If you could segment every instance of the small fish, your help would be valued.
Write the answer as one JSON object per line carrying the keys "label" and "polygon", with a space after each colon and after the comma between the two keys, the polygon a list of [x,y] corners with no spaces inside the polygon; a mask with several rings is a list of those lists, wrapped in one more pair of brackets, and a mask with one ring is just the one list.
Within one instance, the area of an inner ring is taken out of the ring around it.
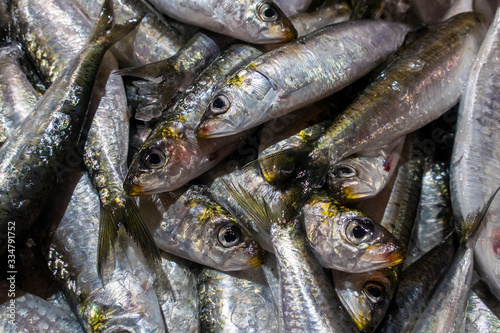
{"label": "small fish", "polygon": [[233,271],[242,270],[259,266],[262,262],[264,251],[248,232],[235,219],[232,214],[214,200],[204,186],[193,186],[170,193],[157,194],[151,197],[140,197],[139,205],[140,211],[148,225],[159,249],[183,258],[224,271]]}
{"label": "small fish", "polygon": [[471,290],[470,297],[468,303],[467,309],[467,313],[465,325],[465,331],[469,333],[486,333],[484,332],[492,333],[500,331],[500,320],[496,314],[491,310],[473,290]]}
{"label": "small fish", "polygon": [[340,23],[326,27],[268,52],[251,62],[227,80],[226,84],[216,92],[197,128],[197,136],[202,139],[232,135],[315,102],[340,90],[369,72],[400,47],[408,30],[404,24],[371,20]]}
{"label": "small fish", "polygon": [[283,11],[286,16],[290,17],[290,16],[305,12],[310,6],[313,1],[311,0],[274,0],[275,4]]}
{"label": "small fish", "polygon": [[262,1],[260,0],[251,0],[247,1],[239,0],[225,0],[213,2],[209,0],[195,1],[171,0],[167,1],[163,0],[153,0],[149,2],[167,16],[182,22],[194,25],[219,33],[233,37],[249,43],[258,44],[265,44],[290,41],[296,37],[297,33],[293,26],[279,7],[271,0]]}
{"label": "small fish", "polygon": [[14,43],[0,48],[0,92],[0,146],[9,136],[12,133],[20,127],[22,123],[31,113],[40,97],[28,80],[21,68],[18,60],[22,55],[21,47],[19,43]]}
{"label": "small fish", "polygon": [[199,275],[200,323],[201,330],[205,332],[230,332],[253,333],[264,332],[275,333],[279,332],[278,311],[266,280],[265,276],[260,267],[239,272],[225,273],[209,268],[204,268]]}
{"label": "small fish", "polygon": [[130,195],[142,195],[175,190],[212,168],[238,147],[240,137],[200,142],[196,139],[194,129],[210,100],[213,91],[217,89],[226,78],[261,53],[253,47],[239,44],[230,47],[211,64],[196,80],[175,105],[168,110],[166,116],[161,119],[143,144],[140,152],[131,163],[124,185],[125,188]]}

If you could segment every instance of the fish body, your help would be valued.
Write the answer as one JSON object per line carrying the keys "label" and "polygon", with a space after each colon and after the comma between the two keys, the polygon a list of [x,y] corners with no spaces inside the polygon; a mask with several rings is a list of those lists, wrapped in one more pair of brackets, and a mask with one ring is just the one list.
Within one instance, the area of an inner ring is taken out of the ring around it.
{"label": "fish body", "polygon": [[319,100],[343,88],[369,72],[402,45],[408,28],[404,24],[371,20],[346,22],[326,27],[308,35],[288,43],[257,58],[232,76],[221,89],[216,92],[197,129],[198,138],[213,138],[234,134],[295,110]]}
{"label": "fish body", "polygon": [[471,290],[470,297],[468,303],[467,310],[467,314],[465,326],[465,332],[476,333],[485,332],[489,332],[491,333],[500,331],[500,321],[496,314],[491,310],[473,290]]}
{"label": "fish body", "polygon": [[212,93],[222,83],[223,79],[260,54],[258,50],[250,46],[240,45],[232,46],[213,62],[197,79],[173,107],[168,110],[168,115],[158,122],[152,132],[142,145],[142,149],[130,166],[124,185],[130,195],[141,195],[176,190],[194,178],[211,169],[230,153],[236,149],[239,144],[238,137],[200,143],[196,138],[194,130],[211,98]]}
{"label": "fish body", "polygon": [[0,145],[7,139],[9,135],[15,131],[28,116],[32,111],[40,96],[29,82],[21,68],[18,59],[22,54],[21,48],[19,43],[14,43],[0,48],[0,141]]}
{"label": "fish body", "polygon": [[248,1],[208,0],[187,1],[183,0],[166,1],[162,0],[151,0],[151,4],[164,14],[179,21],[197,26],[242,40],[249,43],[264,44],[289,41],[296,37],[296,31],[284,13],[271,0],[267,1],[253,0]]}
{"label": "fish body", "polygon": [[[498,160],[500,156],[499,116],[500,102],[498,94],[500,87],[500,74],[498,70],[500,63],[500,11],[497,10],[495,18],[482,45],[468,81],[466,91],[460,104],[457,128],[450,169],[450,177],[451,199],[455,223],[459,229],[463,229],[466,217],[479,209],[487,201],[489,196],[500,183],[500,179],[498,171]],[[490,221],[482,232],[476,247],[476,268],[496,296],[500,297],[500,276],[498,250],[498,246],[500,239],[500,225],[496,222],[500,213],[500,207],[496,200],[489,209],[485,218]]]}
{"label": "fish body", "polygon": [[275,2],[278,7],[283,11],[285,15],[290,16],[305,12],[311,4],[313,0],[276,0]]}

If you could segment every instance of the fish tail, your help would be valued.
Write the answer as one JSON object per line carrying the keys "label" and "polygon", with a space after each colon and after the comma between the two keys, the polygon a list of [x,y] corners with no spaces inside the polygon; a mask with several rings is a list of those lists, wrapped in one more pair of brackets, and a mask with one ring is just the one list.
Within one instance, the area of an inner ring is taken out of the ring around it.
{"label": "fish tail", "polygon": [[103,281],[104,266],[108,263],[108,259],[110,258],[111,250],[114,249],[118,235],[119,228],[119,224],[115,222],[115,214],[109,209],[105,207],[101,204],[100,214],[99,233],[97,252],[97,269],[100,280]]}
{"label": "fish tail", "polygon": [[[133,77],[150,82],[154,87],[155,85],[153,94],[157,97],[158,106],[165,110],[168,107],[170,100],[174,97],[175,93],[179,90],[182,84],[184,76],[176,69],[172,62],[172,58],[149,64],[117,70],[113,73],[123,76]],[[140,110],[141,106],[140,104],[137,110]]]}
{"label": "fish tail", "polygon": [[125,204],[126,217],[124,220],[124,227],[128,234],[132,239],[142,250],[146,258],[153,264],[161,262],[160,253],[152,236],[139,213],[138,207],[133,199],[126,199]]}
{"label": "fish tail", "polygon": [[102,43],[107,47],[109,47],[133,30],[141,21],[144,15],[143,13],[139,14],[135,14],[135,16],[119,24],[116,23],[114,17],[112,0],[105,0],[100,13],[92,31],[89,37],[89,41],[92,42]]}
{"label": "fish tail", "polygon": [[492,194],[482,209],[475,213],[470,214],[466,217],[461,230],[459,230],[460,239],[461,243],[465,242],[471,239],[471,243],[474,244],[479,236],[480,232],[484,227],[486,223],[482,223],[487,212],[490,206],[497,194],[500,189],[499,186]]}

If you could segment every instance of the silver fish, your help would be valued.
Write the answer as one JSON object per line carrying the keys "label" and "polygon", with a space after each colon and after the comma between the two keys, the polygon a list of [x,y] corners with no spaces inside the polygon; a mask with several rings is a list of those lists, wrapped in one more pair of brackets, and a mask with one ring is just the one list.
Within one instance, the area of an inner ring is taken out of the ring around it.
{"label": "silver fish", "polygon": [[197,136],[204,139],[231,135],[256,126],[266,121],[298,109],[321,99],[343,88],[366,74],[402,45],[408,28],[404,24],[371,20],[364,21],[360,20],[329,26],[277,48],[257,58],[231,77],[222,88],[216,92],[197,128]]}
{"label": "silver fish", "polygon": [[[482,207],[490,194],[500,183],[498,168],[498,161],[500,157],[499,112],[499,103],[500,75],[498,69],[500,65],[500,10],[497,9],[495,19],[489,29],[475,62],[468,81],[466,91],[459,107],[459,116],[450,170],[451,184],[451,201],[456,224],[459,229],[464,229],[465,218]],[[499,265],[500,225],[497,221],[500,213],[500,206],[498,202],[494,202],[487,213],[486,219],[490,221],[482,232],[475,251],[476,263],[476,268],[496,296],[500,298],[500,274]]]}
{"label": "silver fish", "polygon": [[467,308],[467,313],[465,325],[465,332],[470,333],[474,333],[487,332],[491,333],[500,331],[500,320],[495,312],[489,307],[487,303],[483,301],[481,297],[473,290],[471,290]]}
{"label": "silver fish", "polygon": [[289,41],[295,38],[297,33],[293,26],[282,11],[276,6],[272,0],[251,0],[247,1],[241,0],[209,0],[197,1],[175,0],[151,0],[150,2],[161,12],[166,15],[179,21],[198,26],[206,29],[242,40],[249,43],[264,44]]}
{"label": "silver fish", "polygon": [[285,15],[289,17],[296,14],[305,12],[308,9],[312,2],[312,0],[274,0],[275,4],[283,11]]}
{"label": "silver fish", "polygon": [[18,59],[22,54],[19,43],[15,43],[0,48],[0,142],[0,146],[7,139],[9,135],[15,131],[33,110],[40,96],[35,90],[26,77],[19,64]]}

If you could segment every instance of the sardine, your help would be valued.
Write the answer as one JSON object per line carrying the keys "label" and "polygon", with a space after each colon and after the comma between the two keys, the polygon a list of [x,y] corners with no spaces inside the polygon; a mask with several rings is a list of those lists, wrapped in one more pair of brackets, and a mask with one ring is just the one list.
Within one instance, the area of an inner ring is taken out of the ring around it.
{"label": "sardine", "polygon": [[225,136],[237,133],[315,102],[343,88],[368,73],[402,45],[408,28],[404,24],[380,21],[369,20],[365,21],[346,22],[324,28],[266,53],[251,62],[230,78],[223,87],[216,92],[196,130],[199,138],[211,138]]}
{"label": "sardine", "polygon": [[35,90],[20,67],[18,60],[22,53],[19,43],[14,43],[0,48],[0,142],[0,146],[9,136],[9,135],[19,128],[24,120],[28,117],[33,110],[40,96]]}
{"label": "sardine", "polygon": [[498,317],[472,289],[470,295],[467,307],[467,313],[465,325],[465,332],[470,333],[482,333],[487,332],[492,333],[500,331],[500,320]]}
{"label": "sardine", "polygon": [[313,1],[311,0],[274,0],[275,4],[283,11],[285,15],[289,17],[296,14],[305,12],[309,7]]}
{"label": "sardine", "polygon": [[258,0],[242,1],[244,0],[207,0],[199,1],[171,0],[167,1],[163,0],[151,0],[150,2],[161,12],[166,15],[179,21],[194,25],[219,33],[233,37],[249,43],[264,44],[289,41],[295,38],[297,33],[293,26],[279,7],[271,0],[262,1]]}
{"label": "sardine", "polygon": [[140,195],[156,193],[178,189],[189,181],[209,170],[235,150],[240,143],[238,137],[199,143],[193,130],[197,124],[210,100],[212,93],[220,86],[224,79],[261,53],[253,47],[237,44],[232,46],[219,57],[203,72],[175,105],[167,111],[167,115],[157,124],[142,146],[141,151],[131,164],[125,182],[124,187],[130,195]]}

